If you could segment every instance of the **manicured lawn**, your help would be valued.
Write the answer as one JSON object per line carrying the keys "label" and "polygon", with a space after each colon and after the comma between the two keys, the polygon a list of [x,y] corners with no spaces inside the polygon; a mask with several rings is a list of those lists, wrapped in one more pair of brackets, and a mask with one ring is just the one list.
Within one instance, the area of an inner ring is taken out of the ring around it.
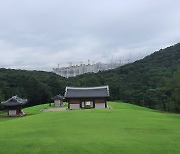
{"label": "manicured lawn", "polygon": [[38,105],[36,106],[23,109],[24,112],[28,115],[32,115],[41,113],[40,110],[45,108],[49,108],[53,106],[49,106],[49,104],[44,104],[42,105]]}
{"label": "manicured lawn", "polygon": [[122,103],[109,102],[108,105],[112,106],[112,109],[103,109],[81,110],[55,112],[43,113],[38,111],[45,106],[39,106],[28,108],[25,111],[29,114],[33,114],[28,116],[20,118],[5,118],[12,120],[0,121],[0,153],[67,153],[94,153],[101,154],[123,153],[128,154],[132,153],[153,154],[180,154],[180,115],[176,114],[161,113],[156,111],[128,104]]}

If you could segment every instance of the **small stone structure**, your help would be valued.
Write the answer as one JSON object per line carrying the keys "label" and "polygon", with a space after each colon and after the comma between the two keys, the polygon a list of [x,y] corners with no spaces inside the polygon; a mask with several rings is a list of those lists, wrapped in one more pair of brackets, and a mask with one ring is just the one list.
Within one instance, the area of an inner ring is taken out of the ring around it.
{"label": "small stone structure", "polygon": [[22,111],[23,106],[27,103],[28,103],[28,100],[26,99],[22,99],[17,96],[13,96],[13,97],[7,100],[8,101],[1,102],[1,107],[2,105],[3,109],[7,111],[7,115],[11,117],[18,116],[22,116],[26,114]]}
{"label": "small stone structure", "polygon": [[55,100],[54,101],[54,105],[55,107],[59,107],[64,106],[63,99],[64,101],[64,97],[59,94],[60,95],[57,95],[51,99]]}

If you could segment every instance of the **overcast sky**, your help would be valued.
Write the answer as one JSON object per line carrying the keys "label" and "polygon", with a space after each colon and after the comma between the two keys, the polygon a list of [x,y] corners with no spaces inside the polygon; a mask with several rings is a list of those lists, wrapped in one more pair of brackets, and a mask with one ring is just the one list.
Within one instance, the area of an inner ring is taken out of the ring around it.
{"label": "overcast sky", "polygon": [[58,63],[62,66],[66,66],[68,62],[78,63],[79,62],[85,62],[89,59],[92,61],[110,62],[112,59],[126,61],[131,55],[132,59],[138,59],[155,51],[174,44],[180,42],[180,0],[93,0],[0,0],[0,67],[24,69],[50,70],[54,67],[56,67]]}

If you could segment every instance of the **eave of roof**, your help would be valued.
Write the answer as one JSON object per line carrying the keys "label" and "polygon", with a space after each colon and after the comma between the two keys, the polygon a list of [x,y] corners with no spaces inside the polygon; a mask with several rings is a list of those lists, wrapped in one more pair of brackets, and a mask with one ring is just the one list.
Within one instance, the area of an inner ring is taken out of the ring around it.
{"label": "eave of roof", "polygon": [[107,86],[102,86],[98,87],[66,87],[65,96],[65,98],[108,98],[109,96],[109,87]]}
{"label": "eave of roof", "polygon": [[1,102],[1,105],[5,107],[9,107],[22,106],[26,104],[27,102],[28,104],[28,100],[26,99],[22,99],[16,96],[13,96],[13,97],[7,100],[8,101]]}
{"label": "eave of roof", "polygon": [[91,87],[68,87],[67,85],[66,89],[78,89],[82,90],[91,89],[102,89],[107,88],[109,91],[109,86],[105,86]]}
{"label": "eave of roof", "polygon": [[57,95],[52,98],[53,100],[58,99],[63,100],[64,98],[64,96],[58,95]]}

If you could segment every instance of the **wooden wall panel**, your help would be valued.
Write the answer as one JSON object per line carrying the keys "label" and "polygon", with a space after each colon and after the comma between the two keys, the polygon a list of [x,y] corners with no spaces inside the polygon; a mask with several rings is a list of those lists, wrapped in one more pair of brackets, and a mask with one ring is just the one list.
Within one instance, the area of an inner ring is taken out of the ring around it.
{"label": "wooden wall panel", "polygon": [[80,102],[80,100],[78,99],[70,99],[69,102],[71,104],[79,104]]}
{"label": "wooden wall panel", "polygon": [[105,99],[95,99],[95,103],[105,103],[106,102]]}

